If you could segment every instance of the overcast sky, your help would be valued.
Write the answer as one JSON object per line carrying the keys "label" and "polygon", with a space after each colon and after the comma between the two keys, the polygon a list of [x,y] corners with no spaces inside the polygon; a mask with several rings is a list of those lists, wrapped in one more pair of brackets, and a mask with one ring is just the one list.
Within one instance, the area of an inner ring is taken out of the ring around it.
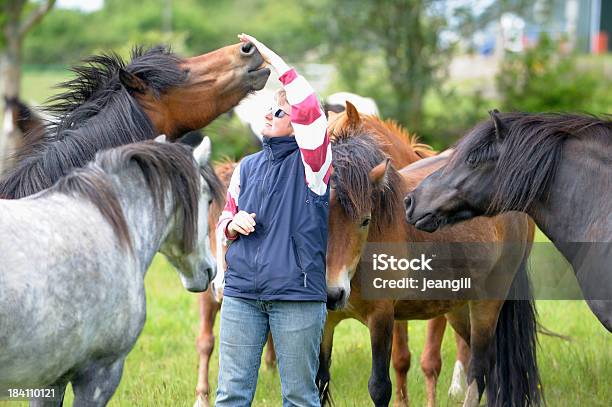
{"label": "overcast sky", "polygon": [[101,8],[103,4],[103,0],[57,0],[56,7],[60,8],[64,8],[77,9],[88,12],[97,10]]}

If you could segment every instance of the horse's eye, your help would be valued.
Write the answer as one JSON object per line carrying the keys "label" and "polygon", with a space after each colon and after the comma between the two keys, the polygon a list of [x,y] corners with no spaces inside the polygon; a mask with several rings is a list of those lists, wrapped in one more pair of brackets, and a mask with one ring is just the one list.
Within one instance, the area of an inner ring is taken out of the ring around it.
{"label": "horse's eye", "polygon": [[210,199],[208,202],[209,206],[210,205],[213,203],[213,199]]}
{"label": "horse's eye", "polygon": [[365,227],[369,225],[370,223],[370,218],[366,218],[362,221],[361,226],[361,227]]}

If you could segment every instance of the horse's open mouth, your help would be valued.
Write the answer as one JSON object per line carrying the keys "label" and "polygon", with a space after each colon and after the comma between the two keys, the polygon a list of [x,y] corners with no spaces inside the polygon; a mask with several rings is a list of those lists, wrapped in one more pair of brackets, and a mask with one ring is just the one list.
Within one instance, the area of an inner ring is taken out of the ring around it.
{"label": "horse's open mouth", "polygon": [[270,67],[269,69],[266,65],[262,65],[262,66],[252,69],[248,70],[249,75],[250,74],[253,74],[258,73],[256,74],[263,73],[267,73],[269,76],[270,71]]}
{"label": "horse's open mouth", "polygon": [[263,64],[258,67],[253,69],[248,70],[248,75],[253,79],[252,88],[254,90],[260,90],[264,87],[271,72],[269,68],[264,64]]}

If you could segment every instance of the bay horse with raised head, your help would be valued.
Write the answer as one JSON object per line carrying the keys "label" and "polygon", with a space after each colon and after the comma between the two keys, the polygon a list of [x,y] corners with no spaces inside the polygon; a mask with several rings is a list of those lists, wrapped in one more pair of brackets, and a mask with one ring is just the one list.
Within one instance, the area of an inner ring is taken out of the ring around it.
{"label": "bay horse with raised head", "polygon": [[429,176],[412,192],[406,196],[406,215],[408,222],[423,230],[431,231],[482,215],[491,216],[509,211],[521,211],[530,215],[539,227],[551,240],[573,267],[587,303],[604,327],[612,333],[612,245],[612,120],[588,115],[556,114],[503,113],[491,111],[491,120],[481,122],[459,141],[447,165]]}
{"label": "bay horse with raised head", "polygon": [[[444,164],[448,157],[432,157],[415,163],[399,172],[391,165],[380,141],[369,133],[357,116],[350,125],[334,132],[332,144],[334,155],[334,170],[331,180],[329,243],[327,261],[328,288],[331,300],[330,306],[351,311],[362,287],[359,282],[359,262],[367,242],[387,243],[430,242],[466,244],[499,242],[497,249],[481,250],[477,255],[484,261],[474,269],[469,263],[459,264],[457,271],[469,273],[476,286],[493,280],[503,292],[513,296],[520,291],[523,296],[530,293],[526,268],[534,233],[534,225],[526,215],[514,213],[487,219],[480,219],[431,234],[419,231],[404,221],[403,196],[425,176]],[[377,307],[382,310],[365,319],[371,334],[373,365],[368,387],[375,406],[388,405],[391,395],[391,384],[388,372],[394,319],[427,319],[445,314],[453,327],[470,346],[471,354],[468,366],[468,387],[463,406],[476,407],[486,390],[488,406],[535,406],[541,403],[541,390],[536,358],[536,317],[532,299],[512,301],[486,299],[432,300],[395,300],[377,301]],[[417,175],[406,170],[414,166],[420,169]],[[364,301],[363,307],[373,308],[371,303]],[[505,242],[512,243],[507,251]]]}
{"label": "bay horse with raised head", "polygon": [[77,77],[63,84],[66,90],[53,98],[48,110],[54,117],[42,141],[22,150],[15,159],[17,164],[6,173],[0,181],[0,197],[13,199],[27,196],[49,187],[61,177],[68,174],[73,168],[85,165],[99,150],[153,138],[164,133],[171,141],[190,130],[202,128],[222,113],[233,107],[251,91],[263,88],[270,73],[257,49],[250,42],[230,46],[199,56],[183,59],[160,46],[146,50],[137,46],[132,53],[132,60],[126,64],[116,53],[94,56],[86,60],[84,65],[72,68]]}
{"label": "bay horse with raised head", "polygon": [[98,153],[94,161],[62,178],[52,187],[28,198],[13,200],[0,200],[0,226],[6,238],[0,241],[0,344],[0,388],[55,387],[55,401],[34,400],[31,405],[61,406],[65,387],[70,381],[75,395],[75,406],[105,406],[119,385],[125,360],[143,328],[146,314],[144,277],[157,251],[164,254],[176,269],[183,285],[188,291],[199,292],[205,290],[214,274],[214,266],[207,238],[208,207],[211,201],[222,201],[219,182],[208,163],[210,143],[206,138],[201,147],[193,150],[184,145],[147,141],[119,147]]}
{"label": "bay horse with raised head", "polygon": [[[347,101],[343,107],[343,113],[330,115],[329,131],[332,136],[332,149],[334,133],[350,128],[355,124],[364,128],[377,139],[383,152],[390,160],[393,167],[402,167],[435,154],[429,146],[418,143],[417,139],[391,120],[384,121],[376,116],[359,113],[353,104]],[[358,291],[354,291],[350,299],[349,311],[342,310],[330,311],[324,331],[319,374],[319,384],[325,403],[329,394],[328,390],[330,359],[333,342],[333,332],[339,322],[347,318],[356,318],[368,326],[374,321],[380,319],[377,313],[385,313],[387,301],[362,301]],[[435,391],[442,364],[440,350],[446,326],[446,320],[443,315],[428,321],[425,348],[421,357],[421,367],[425,375],[428,405],[432,407],[435,403]],[[411,356],[408,346],[407,321],[396,320],[393,325],[393,340],[391,358],[396,375],[395,405],[408,406],[407,377]],[[465,387],[464,369],[469,358],[469,349],[463,339],[456,333],[457,351],[457,360],[449,393],[456,398],[463,398]],[[329,304],[337,305],[344,301],[345,293],[338,287],[334,287],[329,290],[328,300]],[[385,359],[383,355],[376,353],[372,357]],[[330,229],[336,220],[330,217]],[[336,246],[330,245],[330,250]],[[380,363],[374,359],[373,363]]]}

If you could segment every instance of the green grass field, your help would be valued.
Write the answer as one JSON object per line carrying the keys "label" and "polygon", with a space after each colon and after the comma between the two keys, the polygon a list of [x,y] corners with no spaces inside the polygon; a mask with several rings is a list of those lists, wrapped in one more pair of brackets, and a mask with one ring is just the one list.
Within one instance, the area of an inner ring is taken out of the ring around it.
{"label": "green grass field", "polygon": [[[194,345],[198,327],[197,296],[186,292],[181,286],[178,276],[162,257],[156,259],[146,278],[148,319],[145,328],[134,349],[128,357],[121,385],[111,402],[110,406],[189,406],[193,405],[198,359]],[[553,331],[571,337],[570,342],[550,337],[540,336],[539,363],[548,403],[552,407],[563,406],[610,406],[612,398],[612,338],[598,322],[582,301],[537,301],[542,324]],[[370,370],[370,348],[366,327],[351,319],[340,324],[336,332],[333,359],[331,388],[338,406],[371,406],[367,385]],[[424,341],[425,322],[416,321],[409,324],[409,332],[413,366],[409,374],[409,393],[413,406],[425,406],[424,378],[418,364]],[[26,73],[24,80],[25,100],[41,101],[51,94],[49,86],[67,77],[65,73],[50,72],[41,74]],[[280,385],[277,372],[261,369],[254,406],[281,406]],[[443,370],[439,381],[438,394],[439,406],[455,405],[448,401],[446,394],[450,382],[454,360],[454,338],[448,333],[443,344]],[[218,356],[216,348],[211,363],[211,387],[215,390],[218,362]],[[0,402],[0,405],[21,406],[26,403]],[[71,402],[73,394],[69,390],[66,401]],[[540,234],[537,240],[545,240]]]}
{"label": "green grass field", "polygon": [[[146,277],[148,312],[147,323],[141,336],[127,360],[122,382],[110,406],[191,406],[193,402],[198,360],[194,344],[198,328],[197,296],[184,291],[177,275],[162,257],[158,257]],[[569,342],[550,337],[540,336],[539,360],[542,378],[549,406],[594,406],[608,407],[612,398],[610,378],[612,374],[612,337],[599,324],[582,301],[538,301],[538,308],[542,323],[548,328],[572,338]],[[338,326],[335,337],[331,387],[338,406],[371,406],[366,384],[370,373],[370,347],[366,328],[355,320],[346,320]],[[420,371],[419,360],[423,347],[425,322],[415,321],[408,324],[413,366],[409,373],[409,393],[413,406],[425,406],[424,377]],[[281,406],[280,385],[277,371],[268,371],[262,365],[254,406]],[[455,351],[454,339],[448,331],[443,344],[443,367],[438,389],[439,406],[456,405],[448,401],[446,392],[450,383]],[[219,354],[215,348],[211,364],[211,387],[215,389]],[[26,403],[10,403],[12,407]],[[69,391],[67,401],[73,398]]]}

